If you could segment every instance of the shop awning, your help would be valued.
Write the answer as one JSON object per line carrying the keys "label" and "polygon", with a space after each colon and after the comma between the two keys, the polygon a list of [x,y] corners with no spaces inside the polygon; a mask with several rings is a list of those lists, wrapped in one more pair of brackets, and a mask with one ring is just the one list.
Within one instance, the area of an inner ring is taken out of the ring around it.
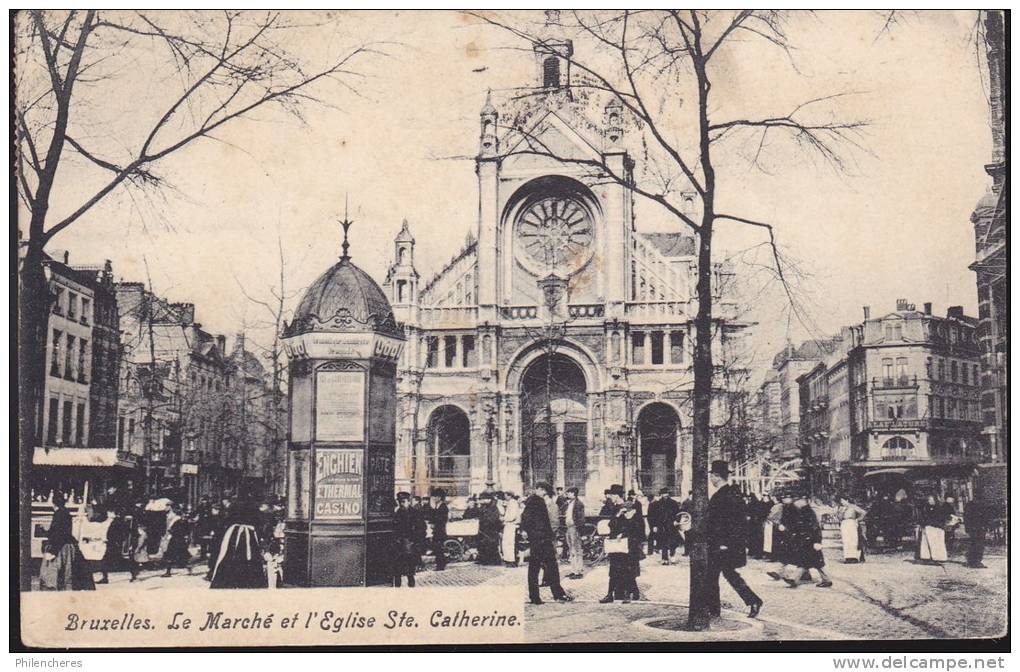
{"label": "shop awning", "polygon": [[880,475],[889,475],[893,474],[900,475],[904,475],[912,469],[904,468],[883,468],[867,472],[864,476],[865,478]]}
{"label": "shop awning", "polygon": [[33,464],[39,466],[95,467],[102,467],[125,466],[122,462],[118,461],[118,452],[116,448],[35,448],[33,458]]}

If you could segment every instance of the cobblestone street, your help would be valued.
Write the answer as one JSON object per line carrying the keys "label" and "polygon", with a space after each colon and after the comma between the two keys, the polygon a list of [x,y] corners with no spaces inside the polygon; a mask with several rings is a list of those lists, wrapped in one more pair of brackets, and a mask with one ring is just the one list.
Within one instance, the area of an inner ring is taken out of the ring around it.
{"label": "cobblestone street", "polygon": [[[745,608],[724,581],[721,589],[724,611],[723,623],[708,633],[688,633],[652,628],[648,621],[685,619],[689,576],[686,557],[678,565],[662,566],[656,557],[644,559],[639,583],[644,601],[628,604],[598,605],[608,583],[608,565],[590,568],[582,580],[564,580],[564,586],[577,600],[570,604],[553,603],[547,589],[542,589],[546,604],[526,607],[527,628],[544,642],[595,641],[693,641],[713,639],[752,640],[807,639],[909,639],[993,637],[1005,633],[1007,613],[1007,558],[1000,549],[986,557],[987,570],[966,569],[958,555],[942,567],[915,564],[910,553],[871,555],[864,565],[846,565],[831,558],[826,568],[835,584],[826,590],[805,582],[795,590],[766,576],[767,564],[753,559],[740,573],[766,604],[756,622],[745,618]],[[457,562],[440,573],[429,568],[417,575],[419,586],[518,585],[525,600],[527,567],[507,568]],[[129,583],[125,574],[114,574],[109,585],[96,586],[100,590],[151,590],[165,588],[207,588],[198,565],[191,576],[177,569],[170,579],[155,571],[144,572],[136,583]]]}

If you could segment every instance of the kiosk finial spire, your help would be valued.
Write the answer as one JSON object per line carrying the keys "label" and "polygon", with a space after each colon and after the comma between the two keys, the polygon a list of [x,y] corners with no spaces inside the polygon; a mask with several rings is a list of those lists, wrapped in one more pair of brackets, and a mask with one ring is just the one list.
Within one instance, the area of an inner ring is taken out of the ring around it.
{"label": "kiosk finial spire", "polygon": [[348,197],[345,193],[345,210],[344,219],[339,222],[343,229],[344,235],[342,246],[342,250],[341,261],[349,260],[349,243],[348,236],[349,228],[353,223],[349,218]]}

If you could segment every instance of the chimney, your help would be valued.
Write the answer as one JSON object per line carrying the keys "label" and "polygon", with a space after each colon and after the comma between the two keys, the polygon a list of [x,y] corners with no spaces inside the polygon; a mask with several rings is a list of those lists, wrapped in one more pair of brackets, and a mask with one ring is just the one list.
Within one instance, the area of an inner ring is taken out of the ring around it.
{"label": "chimney", "polygon": [[216,340],[217,346],[221,354],[225,354],[226,338],[224,335],[217,335]]}
{"label": "chimney", "polygon": [[953,319],[951,318],[961,319],[964,317],[963,306],[950,306],[947,310],[947,318]]}
{"label": "chimney", "polygon": [[908,303],[906,299],[897,299],[896,304],[896,311],[904,311],[908,310]]}
{"label": "chimney", "polygon": [[924,308],[924,314],[929,316],[932,315],[932,303],[930,302],[926,302],[923,304]]}
{"label": "chimney", "polygon": [[244,332],[238,332],[235,337],[234,351],[238,353],[243,353],[245,349],[245,336]]}
{"label": "chimney", "polygon": [[63,261],[64,265],[69,265],[69,251],[65,250],[63,256]]}
{"label": "chimney", "polygon": [[870,319],[870,306],[865,305],[863,308],[864,319],[866,320]]}

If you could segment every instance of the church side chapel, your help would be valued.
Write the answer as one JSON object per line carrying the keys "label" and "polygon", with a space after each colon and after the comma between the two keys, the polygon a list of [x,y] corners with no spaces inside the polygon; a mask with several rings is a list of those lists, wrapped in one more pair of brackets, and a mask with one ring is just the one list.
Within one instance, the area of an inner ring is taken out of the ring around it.
{"label": "church side chapel", "polygon": [[[679,494],[690,488],[693,318],[696,310],[696,240],[683,232],[643,232],[635,214],[633,145],[641,140],[619,101],[581,84],[571,69],[572,42],[556,36],[556,12],[550,12],[546,39],[534,49],[537,80],[528,93],[499,106],[489,93],[480,112],[480,141],[475,162],[478,179],[477,225],[460,251],[425,283],[415,264],[413,226],[406,221],[394,241],[394,259],[383,286],[407,338],[397,372],[396,488],[423,495],[440,486],[456,498],[490,489],[524,492],[539,480],[580,489],[582,496],[596,501],[613,482],[650,493],[667,486]],[[735,303],[722,298],[734,270],[720,263],[715,270],[717,338],[713,345],[716,362],[724,361],[750,325],[740,320]],[[725,394],[719,394],[712,422],[724,416]]]}

